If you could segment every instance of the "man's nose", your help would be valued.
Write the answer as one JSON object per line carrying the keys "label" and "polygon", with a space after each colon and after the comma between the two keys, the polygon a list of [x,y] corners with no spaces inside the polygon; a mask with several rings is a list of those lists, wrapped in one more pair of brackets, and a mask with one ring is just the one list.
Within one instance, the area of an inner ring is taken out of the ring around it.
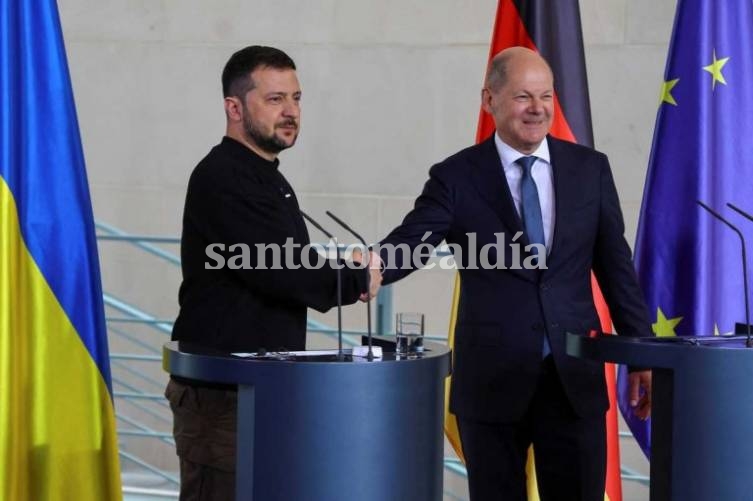
{"label": "man's nose", "polygon": [[544,109],[544,101],[540,99],[532,99],[530,103],[529,110],[532,113],[537,113],[535,114],[543,113]]}
{"label": "man's nose", "polygon": [[296,118],[300,116],[300,106],[298,101],[292,100],[287,100],[283,108],[283,112],[284,116]]}

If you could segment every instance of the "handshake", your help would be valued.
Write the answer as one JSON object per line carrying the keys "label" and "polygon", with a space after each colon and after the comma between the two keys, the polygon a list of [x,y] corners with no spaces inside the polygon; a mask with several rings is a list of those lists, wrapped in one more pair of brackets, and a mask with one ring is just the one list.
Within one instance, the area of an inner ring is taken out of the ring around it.
{"label": "handshake", "polygon": [[[369,250],[368,257],[369,281],[369,291],[362,293],[359,299],[363,302],[367,302],[375,297],[376,297],[382,282],[382,260],[378,254]],[[364,259],[363,253],[359,249],[355,249],[352,253],[351,258],[354,262],[363,263]]]}

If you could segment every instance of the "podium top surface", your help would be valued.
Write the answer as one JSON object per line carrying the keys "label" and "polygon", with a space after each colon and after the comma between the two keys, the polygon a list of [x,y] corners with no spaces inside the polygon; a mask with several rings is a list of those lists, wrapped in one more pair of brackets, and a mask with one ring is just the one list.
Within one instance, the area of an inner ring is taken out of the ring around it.
{"label": "podium top surface", "polygon": [[746,346],[746,336],[695,336],[661,337],[627,337],[612,335],[601,335],[593,337],[568,332],[566,339],[567,353],[572,356],[594,360],[655,368],[678,368],[682,366],[703,363],[742,360],[753,361],[753,349]]}
{"label": "podium top surface", "polygon": [[288,377],[313,377],[330,376],[351,378],[366,374],[394,371],[406,372],[408,378],[411,371],[436,371],[444,377],[450,374],[450,349],[445,345],[428,342],[424,343],[424,351],[410,356],[399,356],[394,353],[385,351],[382,358],[369,361],[362,357],[355,357],[347,353],[340,359],[336,350],[307,352],[269,352],[261,356],[257,354],[233,354],[191,343],[172,341],[163,345],[163,369],[173,375],[216,383],[243,384],[253,384],[261,378]]}

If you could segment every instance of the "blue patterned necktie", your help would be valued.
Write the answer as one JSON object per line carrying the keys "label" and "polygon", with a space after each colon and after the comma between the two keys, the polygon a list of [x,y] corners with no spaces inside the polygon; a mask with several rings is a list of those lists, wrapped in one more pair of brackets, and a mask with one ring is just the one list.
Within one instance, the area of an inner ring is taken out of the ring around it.
{"label": "blue patterned necktie", "polygon": [[518,159],[516,163],[522,167],[522,175],[520,187],[521,191],[521,217],[523,221],[526,234],[530,243],[533,244],[537,243],[545,245],[545,239],[543,227],[543,223],[537,187],[532,176],[532,167],[538,157],[532,156],[527,156]]}
{"label": "blue patterned necktie", "polygon": [[[532,167],[538,157],[533,156],[525,156],[518,159],[516,163],[522,167],[521,190],[521,216],[529,243],[546,245],[543,226],[543,222],[537,187],[532,175]],[[547,337],[545,333],[542,355],[544,358],[552,352]],[[539,260],[544,256],[539,255]]]}

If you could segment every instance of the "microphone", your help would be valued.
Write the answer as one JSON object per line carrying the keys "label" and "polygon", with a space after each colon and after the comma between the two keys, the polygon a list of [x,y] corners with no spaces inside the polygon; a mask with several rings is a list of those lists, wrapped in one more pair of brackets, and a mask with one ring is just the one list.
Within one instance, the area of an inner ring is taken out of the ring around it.
{"label": "microphone", "polygon": [[734,210],[744,217],[752,221],[753,221],[753,216],[742,209],[738,207],[731,203],[727,203],[726,205],[730,208]]}
{"label": "microphone", "polygon": [[331,233],[326,230],[317,222],[303,211],[299,209],[300,214],[310,223],[330,239],[335,244],[337,266],[336,269],[336,277],[337,290],[336,294],[337,302],[337,315],[338,337],[338,360],[343,360],[342,333],[342,270],[340,262],[340,251],[337,239]]}
{"label": "microphone", "polygon": [[[369,266],[370,262],[370,252],[368,246],[363,238],[348,225],[336,216],[330,211],[326,210],[326,214],[331,218],[339,225],[354,236],[358,240],[361,242],[364,247],[366,260],[367,274],[366,284],[367,294],[370,292],[371,279]],[[371,300],[367,299],[367,332],[368,346],[367,361],[373,361],[374,357],[372,347],[371,314]]]}
{"label": "microphone", "polygon": [[[753,221],[753,215],[747,212],[731,203],[728,202],[726,205],[744,217],[751,221]],[[748,321],[747,324],[747,329],[750,334],[751,327]]]}
{"label": "microphone", "polygon": [[743,274],[744,290],[745,312],[747,328],[747,332],[746,347],[753,347],[753,343],[751,340],[751,333],[750,316],[748,294],[747,265],[745,241],[744,237],[741,231],[734,225],[714,210],[699,200],[695,200],[697,204],[708,212],[713,216],[728,226],[737,234],[740,239],[742,252],[742,262]]}

